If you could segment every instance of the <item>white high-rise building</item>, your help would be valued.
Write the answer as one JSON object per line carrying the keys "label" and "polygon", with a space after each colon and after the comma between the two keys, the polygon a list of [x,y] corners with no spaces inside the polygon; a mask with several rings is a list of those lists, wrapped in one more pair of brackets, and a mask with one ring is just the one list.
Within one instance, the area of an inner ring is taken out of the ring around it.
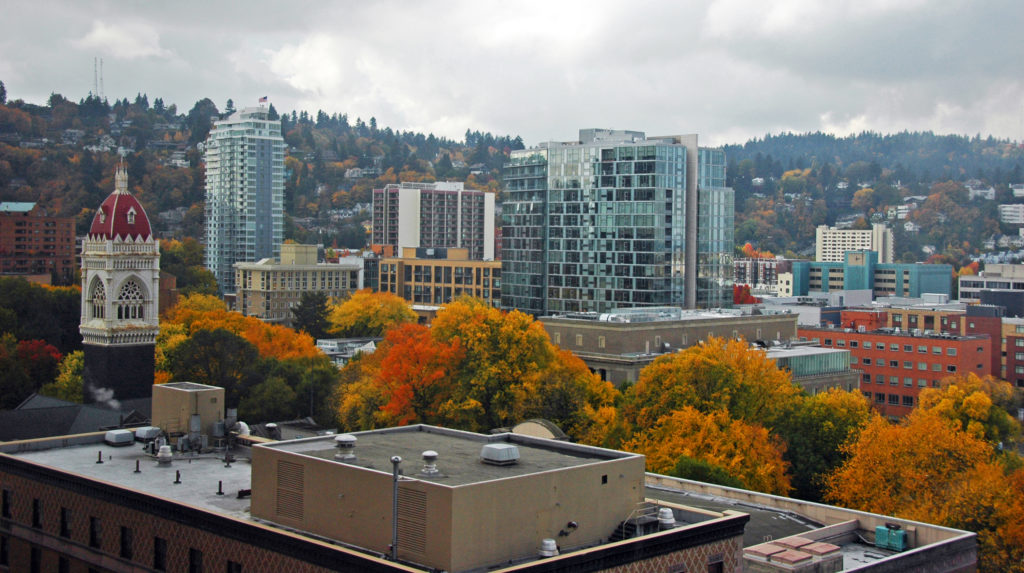
{"label": "white high-rise building", "polygon": [[871,229],[862,230],[844,229],[839,229],[825,225],[818,226],[816,230],[816,239],[815,260],[819,262],[844,262],[846,251],[874,251],[878,253],[878,263],[892,263],[894,258],[893,231],[886,225],[882,223],[874,223]]}
{"label": "white high-rise building", "polygon": [[205,154],[206,170],[206,267],[214,273],[221,293],[235,293],[235,272],[233,265],[237,262],[252,262],[279,255],[284,226],[284,159],[285,147],[279,120],[269,120],[267,109],[261,106],[257,108],[246,108],[232,114],[228,119],[215,122],[206,142]]}

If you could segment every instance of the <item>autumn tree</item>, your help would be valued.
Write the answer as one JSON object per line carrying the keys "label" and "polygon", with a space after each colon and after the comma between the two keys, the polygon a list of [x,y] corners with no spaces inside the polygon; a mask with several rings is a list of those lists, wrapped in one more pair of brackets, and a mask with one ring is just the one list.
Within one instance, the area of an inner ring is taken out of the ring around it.
{"label": "autumn tree", "polygon": [[[785,496],[790,490],[789,478],[786,473],[787,465],[783,458],[784,444],[762,426],[730,418],[726,411],[720,410],[710,413],[704,413],[691,406],[686,406],[668,414],[624,444],[624,449],[646,455],[648,471],[671,474],[678,469],[692,468],[694,464],[685,462],[693,459],[706,464],[711,474],[725,474],[738,480],[744,488]],[[692,478],[699,476],[690,474],[677,477]]]}
{"label": "autumn tree", "polygon": [[64,356],[59,365],[57,377],[53,382],[43,385],[39,392],[42,395],[48,396],[71,402],[79,403],[83,402],[83,387],[84,355],[83,351],[75,351]]}
{"label": "autumn tree", "polygon": [[18,358],[18,342],[12,333],[0,333],[0,409],[11,409],[15,407],[31,394],[34,388],[30,377],[25,371],[22,364]]}
{"label": "autumn tree", "polygon": [[242,393],[256,383],[260,377],[260,357],[256,348],[242,337],[222,328],[212,330],[200,330],[168,352],[167,363],[174,380],[189,381],[216,386],[224,387],[227,403],[237,404]]}
{"label": "autumn tree", "polygon": [[539,322],[519,312],[504,313],[476,299],[463,298],[440,310],[430,329],[416,325],[403,325],[389,331],[385,340],[371,357],[363,357],[348,364],[342,373],[343,388],[339,395],[339,415],[343,427],[350,430],[404,423],[427,422],[474,431],[483,431],[535,417],[546,417],[575,437],[599,441],[607,434],[598,425],[615,420],[609,411],[619,395],[612,386],[593,375],[578,357],[554,348]]}
{"label": "autumn tree", "polygon": [[1015,404],[1015,391],[1009,383],[990,376],[979,377],[974,372],[945,379],[941,388],[928,388],[921,391],[918,409],[929,410],[959,424],[959,429],[975,437],[1006,448],[1012,448],[1020,438],[1021,430],[1019,422],[1006,410]]}
{"label": "autumn tree", "polygon": [[340,337],[378,337],[383,335],[387,329],[402,323],[415,322],[417,317],[405,300],[390,293],[362,290],[357,292],[340,304],[333,306],[328,317],[330,333]]}
{"label": "autumn tree", "polygon": [[636,429],[689,405],[705,414],[726,409],[732,418],[769,426],[802,394],[801,389],[792,382],[788,373],[782,370],[760,350],[749,348],[745,341],[711,337],[703,342],[676,353],[663,355],[642,370],[639,379],[627,394],[623,410],[626,421]]}

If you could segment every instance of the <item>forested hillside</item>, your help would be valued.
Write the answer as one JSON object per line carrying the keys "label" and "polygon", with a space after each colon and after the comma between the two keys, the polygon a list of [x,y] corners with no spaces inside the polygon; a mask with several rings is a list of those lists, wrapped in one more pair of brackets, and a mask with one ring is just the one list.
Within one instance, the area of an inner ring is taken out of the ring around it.
{"label": "forested hillside", "polygon": [[[152,101],[144,94],[109,102],[90,95],[76,102],[55,93],[44,106],[18,100],[8,101],[0,83],[0,201],[28,201],[41,203],[51,214],[77,217],[79,233],[85,231],[94,209],[113,188],[114,165],[124,153],[131,188],[145,206],[160,237],[201,237],[204,193],[201,147],[214,120],[232,113],[236,105],[229,99],[222,110],[208,98],[195,103],[186,114],[159,98]],[[369,202],[371,189],[393,181],[464,180],[469,187],[499,191],[499,170],[509,150],[523,146],[520,138],[468,130],[463,142],[379,126],[374,118],[350,120],[346,114],[302,111],[280,115],[288,151],[286,162],[286,238],[359,248],[366,242],[362,223],[370,214],[356,208]],[[279,114],[271,104],[271,115]]]}
{"label": "forested hillside", "polygon": [[[813,248],[815,226],[845,221],[864,228],[872,222],[888,222],[896,233],[897,257],[906,261],[925,260],[931,253],[946,253],[958,259],[984,252],[983,243],[994,235],[1018,233],[1016,228],[999,225],[996,205],[1022,201],[1012,196],[1008,185],[1024,182],[1024,149],[1012,142],[988,138],[904,132],[890,135],[867,133],[843,137],[820,133],[770,135],[739,145],[724,146],[728,157],[728,184],[736,190],[736,240],[739,245],[749,242],[761,250],[782,254],[807,254]],[[994,190],[994,199],[970,198],[968,187]],[[914,223],[920,229],[906,231],[906,222]],[[899,207],[904,206],[903,218],[896,214]]]}

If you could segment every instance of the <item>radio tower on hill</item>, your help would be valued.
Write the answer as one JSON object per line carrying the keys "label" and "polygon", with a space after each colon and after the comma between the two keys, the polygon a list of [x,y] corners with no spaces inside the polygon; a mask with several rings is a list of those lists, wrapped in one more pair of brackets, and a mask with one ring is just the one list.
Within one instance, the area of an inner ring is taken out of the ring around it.
{"label": "radio tower on hill", "polygon": [[103,59],[94,57],[94,76],[93,87],[91,95],[101,100],[104,99],[103,88]]}

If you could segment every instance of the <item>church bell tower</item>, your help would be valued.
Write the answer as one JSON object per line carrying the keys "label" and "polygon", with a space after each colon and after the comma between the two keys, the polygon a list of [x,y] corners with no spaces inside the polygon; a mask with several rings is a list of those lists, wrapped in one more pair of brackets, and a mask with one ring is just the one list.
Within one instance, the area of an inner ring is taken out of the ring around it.
{"label": "church bell tower", "polygon": [[83,337],[84,358],[83,391],[84,403],[109,403],[122,400],[151,397],[155,366],[155,340],[159,330],[158,311],[159,279],[159,243],[153,236],[148,218],[141,204],[128,190],[127,173],[122,160],[115,175],[115,190],[102,203],[96,213],[82,248],[82,296],[80,330]]}

